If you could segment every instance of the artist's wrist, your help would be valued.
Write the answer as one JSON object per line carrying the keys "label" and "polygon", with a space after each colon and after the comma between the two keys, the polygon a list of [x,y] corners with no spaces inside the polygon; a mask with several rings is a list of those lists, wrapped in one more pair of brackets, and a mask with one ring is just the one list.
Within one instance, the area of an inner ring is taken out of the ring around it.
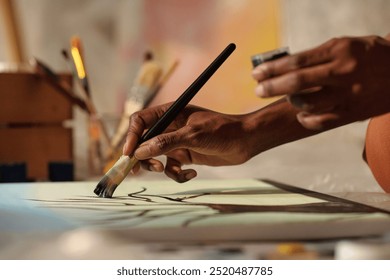
{"label": "artist's wrist", "polygon": [[296,117],[298,111],[285,100],[285,98],[283,98],[267,106],[245,116],[245,120],[244,121],[249,140],[249,142],[251,157],[278,146],[303,138],[316,134],[318,131],[309,130],[303,127],[298,121]]}

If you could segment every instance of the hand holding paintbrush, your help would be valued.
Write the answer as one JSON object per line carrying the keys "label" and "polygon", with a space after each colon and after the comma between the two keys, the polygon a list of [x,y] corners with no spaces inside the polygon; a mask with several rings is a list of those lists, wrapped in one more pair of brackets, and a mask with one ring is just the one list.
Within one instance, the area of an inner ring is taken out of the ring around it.
{"label": "hand holding paintbrush", "polygon": [[[229,44],[225,49],[209,66],[166,111],[162,116],[141,138],[138,144],[140,144],[162,133],[202,87],[236,48],[234,44]],[[137,162],[137,159],[133,156],[122,156],[112,168],[107,173],[97,185],[94,191],[99,197],[111,198],[116,188],[124,179]]]}

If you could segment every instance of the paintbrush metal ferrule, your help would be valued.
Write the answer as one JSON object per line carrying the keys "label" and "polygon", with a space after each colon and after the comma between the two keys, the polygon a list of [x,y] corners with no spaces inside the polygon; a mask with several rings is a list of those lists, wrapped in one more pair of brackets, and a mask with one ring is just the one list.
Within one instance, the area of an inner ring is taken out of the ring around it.
{"label": "paintbrush metal ferrule", "polygon": [[[184,92],[167,110],[161,117],[141,138],[138,144],[140,144],[154,137],[163,132],[189,102],[231,54],[236,48],[235,44],[231,43],[220,54],[201,74]],[[122,156],[118,161],[107,173],[98,184],[94,191],[99,197],[111,198],[116,188],[124,179],[136,163],[136,159],[133,157],[128,157],[128,160],[124,159],[128,156]]]}

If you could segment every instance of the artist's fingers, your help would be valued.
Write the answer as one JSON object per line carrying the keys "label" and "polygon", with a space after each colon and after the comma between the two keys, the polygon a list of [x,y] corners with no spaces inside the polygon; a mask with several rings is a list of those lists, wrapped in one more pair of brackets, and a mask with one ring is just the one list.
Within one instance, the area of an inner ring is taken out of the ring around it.
{"label": "artist's fingers", "polygon": [[331,60],[330,46],[334,43],[331,40],[318,47],[302,52],[293,55],[285,56],[281,58],[261,64],[253,69],[252,74],[254,79],[260,82],[271,78],[277,76],[284,74],[291,71],[303,68],[314,66],[328,62]]}
{"label": "artist's fingers", "polygon": [[140,117],[132,115],[130,119],[129,129],[128,130],[125,143],[123,147],[123,155],[129,155],[133,154],[133,152],[139,141],[145,128],[145,125],[143,121]]}
{"label": "artist's fingers", "polygon": [[295,107],[301,110],[311,113],[320,113],[332,110],[334,108],[344,101],[343,96],[340,96],[340,93],[332,90],[330,88],[324,87],[319,90],[307,93],[301,93],[289,95],[287,97],[288,102],[292,104]]}
{"label": "artist's fingers", "polygon": [[196,177],[197,175],[196,171],[192,169],[190,169],[182,170],[181,166],[183,165],[180,162],[173,158],[167,156],[167,160],[165,170],[165,174],[170,178],[176,181],[176,182],[183,183],[188,181]]}
{"label": "artist's fingers", "polygon": [[132,174],[135,175],[139,173],[140,169],[140,162],[137,162],[133,167],[131,171]]}
{"label": "artist's fingers", "polygon": [[164,171],[164,167],[163,163],[158,160],[152,158],[150,159],[144,160],[140,163],[142,168],[149,171],[158,172],[162,172]]}
{"label": "artist's fingers", "polygon": [[150,128],[160,118],[162,114],[166,111],[170,104],[165,104],[160,106],[149,108],[135,113],[131,115],[129,123],[129,127],[127,135],[125,144],[123,148],[123,155],[129,155],[133,153],[145,129]]}
{"label": "artist's fingers", "polygon": [[390,33],[386,35],[385,39],[390,41]]}
{"label": "artist's fingers", "polygon": [[142,160],[166,154],[175,149],[179,148],[183,148],[189,145],[188,141],[186,141],[186,137],[190,128],[186,127],[181,128],[175,131],[162,134],[155,137],[149,140],[142,144],[136,149],[134,154],[137,159]]}
{"label": "artist's fingers", "polygon": [[298,92],[304,90],[314,87],[321,86],[325,85],[331,82],[332,76],[332,69],[329,63],[323,65],[317,66],[294,71],[285,74],[281,76],[270,79],[264,81],[259,83],[255,90],[256,95],[260,97],[268,97],[293,94]]}

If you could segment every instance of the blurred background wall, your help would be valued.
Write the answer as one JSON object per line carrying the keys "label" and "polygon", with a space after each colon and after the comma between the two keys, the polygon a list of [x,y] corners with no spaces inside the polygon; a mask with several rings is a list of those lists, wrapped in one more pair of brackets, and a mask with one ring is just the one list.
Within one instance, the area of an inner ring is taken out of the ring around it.
{"label": "blurred background wall", "polygon": [[[175,59],[179,59],[179,67],[151,105],[164,103],[177,97],[229,42],[237,43],[237,50],[192,102],[225,113],[244,113],[260,108],[271,101],[255,98],[253,91],[255,84],[250,75],[251,71],[250,55],[283,46],[289,46],[292,53],[312,47],[336,36],[377,34],[383,36],[390,32],[390,0],[332,0],[322,1],[300,0],[199,0],[184,1],[178,0],[116,0],[13,0],[19,24],[22,44],[26,60],[32,56],[40,58],[56,70],[62,72],[68,69],[61,55],[61,49],[69,47],[69,40],[72,35],[79,35],[83,41],[93,97],[99,112],[110,127],[114,127],[121,115],[123,103],[141,64],[144,51],[149,49],[155,53],[156,60],[165,68]],[[356,173],[363,177],[364,184],[376,187],[369,171],[361,160],[366,122],[351,125],[308,139],[274,149],[259,156],[242,167],[217,168],[212,171],[204,167],[204,177],[226,176],[271,177],[311,187],[328,184],[329,178],[339,178],[349,186],[355,185]],[[75,108],[74,123],[76,178],[87,179],[86,154],[87,138],[86,117],[84,113]],[[0,29],[0,61],[10,61],[4,27]],[[314,165],[326,166],[309,175],[306,167]],[[340,165],[344,169],[340,176]]]}

